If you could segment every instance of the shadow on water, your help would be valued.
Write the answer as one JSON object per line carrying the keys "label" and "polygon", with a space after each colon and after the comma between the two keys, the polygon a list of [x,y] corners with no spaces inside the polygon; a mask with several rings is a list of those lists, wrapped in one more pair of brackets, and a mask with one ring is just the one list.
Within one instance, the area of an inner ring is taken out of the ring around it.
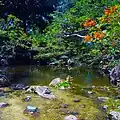
{"label": "shadow on water", "polygon": [[14,66],[12,67],[0,68],[0,72],[3,74],[7,75],[11,79],[13,83],[22,83],[28,85],[40,85],[38,84],[44,85],[48,85],[52,79],[57,78],[55,77],[59,77],[63,79],[64,79],[69,75],[73,77],[73,83],[80,85],[87,86],[96,85],[109,85],[109,81],[107,77],[108,76],[103,76],[99,74],[96,70],[85,68],[73,68],[70,70],[63,68],[65,69],[58,69],[46,66]]}

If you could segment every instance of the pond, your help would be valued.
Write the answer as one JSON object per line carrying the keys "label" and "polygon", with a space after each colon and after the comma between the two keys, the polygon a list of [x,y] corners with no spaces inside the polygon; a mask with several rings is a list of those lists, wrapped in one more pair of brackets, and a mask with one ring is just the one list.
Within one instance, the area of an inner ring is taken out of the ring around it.
{"label": "pond", "polygon": [[51,81],[53,79],[59,77],[63,79],[65,79],[69,74],[72,78],[73,76],[73,83],[80,85],[85,85],[89,86],[93,85],[98,86],[98,85],[103,86],[110,86],[109,81],[107,76],[103,76],[96,70],[86,68],[80,67],[82,68],[71,68],[69,71],[67,68],[63,68],[59,69],[47,66],[12,66],[14,67],[10,67],[4,68],[4,70],[11,78],[9,79],[12,79],[13,83],[22,83],[28,85],[48,85]]}
{"label": "pond", "polygon": [[[0,102],[6,102],[10,104],[10,106],[4,109],[0,109],[0,119],[3,120],[14,120],[12,119],[18,120],[18,115],[20,119],[31,120],[31,116],[27,115],[26,117],[23,112],[28,105],[37,106],[40,110],[40,115],[38,116],[32,116],[34,120],[63,120],[67,115],[72,114],[76,114],[76,116],[82,120],[102,120],[106,118],[106,112],[102,111],[101,112],[101,107],[105,104],[109,105],[109,109],[110,111],[113,107],[111,103],[115,102],[114,98],[119,95],[117,89],[113,89],[109,83],[108,77],[106,76],[102,76],[97,70],[85,68],[84,67],[78,68],[73,68],[69,69],[65,68],[58,68],[46,66],[12,66],[4,68],[0,67],[0,72],[7,75],[12,80],[12,84],[17,84],[21,83],[27,85],[44,85],[48,86],[52,79],[59,77],[63,79],[64,79],[69,75],[74,78],[73,79],[72,83],[73,82],[75,86],[72,86],[76,89],[60,90],[50,86],[50,88],[55,96],[56,96],[56,100],[52,100],[44,99],[38,95],[32,92],[32,93],[27,92],[23,90],[22,92],[21,90],[15,91],[8,88],[3,88],[5,92],[5,93],[9,93],[7,97],[0,97]],[[101,104],[101,101],[98,100],[98,97],[109,97],[112,102],[110,101],[107,103]],[[30,96],[31,98],[30,102],[25,102],[23,101],[26,96]],[[120,101],[119,100],[115,105],[116,109],[119,107],[117,106]],[[69,108],[64,108],[63,106],[67,104]],[[73,102],[77,100],[79,101],[77,102]],[[94,87],[91,86],[96,86]]]}

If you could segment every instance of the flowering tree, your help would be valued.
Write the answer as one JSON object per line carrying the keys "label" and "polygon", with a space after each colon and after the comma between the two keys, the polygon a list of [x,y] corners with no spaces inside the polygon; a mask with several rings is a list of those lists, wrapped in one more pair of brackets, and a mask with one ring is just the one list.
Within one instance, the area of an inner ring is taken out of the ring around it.
{"label": "flowering tree", "polygon": [[85,28],[89,29],[88,35],[84,36],[84,42],[87,43],[91,43],[93,46],[91,50],[90,48],[90,54],[92,55],[99,56],[103,56],[108,55],[106,56],[111,56],[119,58],[120,54],[120,33],[119,35],[120,27],[120,21],[119,23],[120,17],[120,6],[118,5],[119,6],[115,6],[109,7],[104,9],[104,15],[103,13],[102,17],[96,18],[95,20],[88,18],[83,24],[84,28],[87,29]]}

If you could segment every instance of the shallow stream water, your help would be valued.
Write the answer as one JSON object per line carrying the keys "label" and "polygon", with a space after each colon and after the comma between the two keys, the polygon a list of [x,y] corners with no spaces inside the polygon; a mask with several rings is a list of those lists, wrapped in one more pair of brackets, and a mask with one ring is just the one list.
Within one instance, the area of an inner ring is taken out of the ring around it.
{"label": "shallow stream water", "polygon": [[1,68],[2,71],[5,71],[5,75],[6,73],[10,78],[12,81],[12,83],[22,83],[28,85],[48,85],[52,79],[59,77],[63,79],[65,79],[69,74],[72,78],[73,76],[73,83],[84,86],[89,86],[93,85],[98,86],[110,86],[109,81],[107,76],[103,76],[96,70],[85,68],[71,68],[71,70],[69,70],[66,68],[59,68],[61,69],[45,66],[13,66],[12,67],[8,67],[3,69]]}

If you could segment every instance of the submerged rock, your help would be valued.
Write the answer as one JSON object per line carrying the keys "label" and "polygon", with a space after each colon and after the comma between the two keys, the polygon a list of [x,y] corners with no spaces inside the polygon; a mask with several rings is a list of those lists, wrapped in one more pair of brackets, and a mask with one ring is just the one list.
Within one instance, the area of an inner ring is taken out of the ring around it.
{"label": "submerged rock", "polygon": [[60,78],[57,78],[53,79],[49,85],[52,86],[50,85],[55,86],[61,82],[61,79]]}
{"label": "submerged rock", "polygon": [[77,117],[73,115],[68,115],[70,116],[67,116],[63,119],[66,120],[78,120],[78,118]]}
{"label": "submerged rock", "polygon": [[120,120],[120,112],[112,111],[111,111],[108,116],[109,120]]}
{"label": "submerged rock", "polygon": [[31,106],[27,106],[25,110],[24,109],[24,114],[29,114],[37,116],[39,115],[40,111],[37,107]]}

